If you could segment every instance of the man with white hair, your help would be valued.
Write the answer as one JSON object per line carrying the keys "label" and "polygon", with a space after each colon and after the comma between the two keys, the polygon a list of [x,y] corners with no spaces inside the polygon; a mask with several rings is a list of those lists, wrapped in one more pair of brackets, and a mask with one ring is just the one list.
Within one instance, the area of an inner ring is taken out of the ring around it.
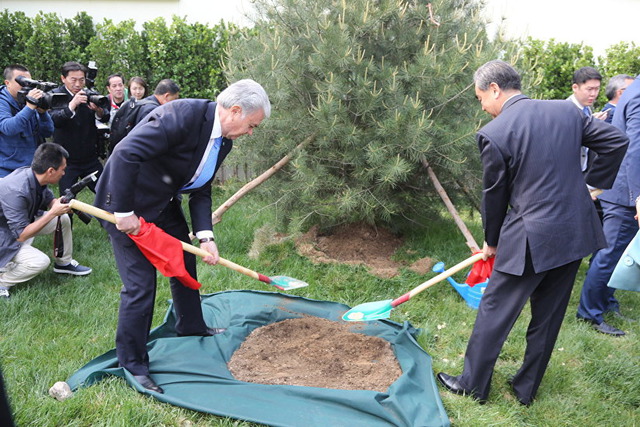
{"label": "man with white hair", "polygon": [[[120,365],[129,371],[144,388],[154,392],[164,393],[149,375],[149,358],[146,345],[152,320],[156,286],[156,270],[126,234],[136,235],[140,230],[140,217],[157,225],[170,235],[188,243],[189,228],[181,207],[182,195],[188,195],[191,223],[202,248],[210,254],[204,261],[212,265],[217,263],[219,256],[212,229],[211,210],[211,182],[218,168],[231,149],[234,139],[246,134],[250,135],[270,113],[271,107],[266,91],[254,80],[244,79],[231,85],[219,94],[217,102],[201,99],[182,99],[167,103],[155,109],[118,144],[109,158],[97,187],[95,205],[115,213],[116,224],[102,223],[110,237],[116,261],[123,284],[116,341],[116,352]],[[179,336],[199,335],[208,336],[224,332],[222,328],[207,327],[203,318],[198,291],[184,286],[175,278],[170,278],[171,290],[177,318],[176,331]],[[196,280],[196,260],[194,255],[184,253],[185,266],[189,274]]]}

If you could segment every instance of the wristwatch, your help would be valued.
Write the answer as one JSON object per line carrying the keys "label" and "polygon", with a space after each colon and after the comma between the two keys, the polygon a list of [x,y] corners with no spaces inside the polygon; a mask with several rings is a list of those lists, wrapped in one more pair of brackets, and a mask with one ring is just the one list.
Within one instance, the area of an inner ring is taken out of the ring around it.
{"label": "wristwatch", "polygon": [[199,241],[201,244],[204,243],[209,242],[213,242],[215,241],[214,237],[206,237],[204,238],[200,238]]}

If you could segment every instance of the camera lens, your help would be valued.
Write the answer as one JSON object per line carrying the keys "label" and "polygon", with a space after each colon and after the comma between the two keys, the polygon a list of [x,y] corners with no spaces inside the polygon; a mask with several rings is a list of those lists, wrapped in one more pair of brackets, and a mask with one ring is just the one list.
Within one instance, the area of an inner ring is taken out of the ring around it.
{"label": "camera lens", "polygon": [[89,97],[89,101],[104,109],[105,108],[109,107],[110,103],[108,97],[100,95],[92,95],[90,96]]}

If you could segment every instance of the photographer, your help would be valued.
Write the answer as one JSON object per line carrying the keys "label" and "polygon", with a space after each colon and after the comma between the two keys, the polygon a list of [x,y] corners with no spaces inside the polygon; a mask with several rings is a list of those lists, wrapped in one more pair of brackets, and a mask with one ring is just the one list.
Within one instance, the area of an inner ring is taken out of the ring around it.
{"label": "photographer", "polygon": [[9,298],[9,287],[29,280],[44,271],[50,264],[49,257],[31,245],[35,235],[50,234],[55,231],[59,216],[62,232],[63,249],[61,256],[55,258],[54,272],[75,275],[87,275],[92,272],[91,268],[80,265],[72,257],[73,242],[69,216],[70,206],[56,199],[47,185],[58,183],[65,173],[67,151],[56,143],[44,143],[37,147],[31,167],[19,168],[0,181],[0,297]]}
{"label": "photographer", "polygon": [[43,95],[43,91],[36,88],[30,90],[27,95],[25,104],[21,105],[18,101],[18,93],[23,87],[14,79],[21,75],[31,80],[31,75],[26,67],[14,63],[4,69],[4,85],[0,87],[0,178],[7,175],[17,168],[30,165],[37,146],[53,134],[54,124],[49,114],[29,101],[29,97],[33,100],[39,100]]}
{"label": "photographer", "polygon": [[[59,183],[60,194],[67,188],[71,187],[78,179],[96,170],[102,172],[102,166],[98,156],[98,147],[99,137],[96,125],[96,119],[103,123],[107,123],[110,117],[106,110],[109,105],[109,99],[85,88],[85,84],[89,81],[86,67],[76,62],[67,62],[62,66],[61,73],[62,86],[51,92],[66,94],[68,103],[65,107],[51,110],[51,116],[55,126],[53,141],[64,147],[69,153],[68,164],[66,173]],[[94,191],[95,184],[89,187]],[[105,105],[98,101],[107,101]],[[97,101],[102,105],[96,105]]]}

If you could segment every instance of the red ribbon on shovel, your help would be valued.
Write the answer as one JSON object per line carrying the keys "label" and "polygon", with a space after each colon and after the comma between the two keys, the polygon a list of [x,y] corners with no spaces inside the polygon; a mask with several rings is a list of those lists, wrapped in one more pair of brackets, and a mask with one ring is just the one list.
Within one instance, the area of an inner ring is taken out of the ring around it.
{"label": "red ribbon on shovel", "polygon": [[135,243],[143,254],[154,266],[162,274],[167,277],[175,277],[186,287],[196,290],[200,288],[201,284],[192,277],[186,270],[184,262],[182,245],[181,241],[165,232],[154,224],[146,222],[143,217],[139,217],[140,223],[140,230],[137,235],[127,234]]}
{"label": "red ribbon on shovel", "polygon": [[[473,287],[477,284],[486,282],[490,278],[494,265],[495,258],[493,257],[485,261],[481,259],[479,261],[475,262],[465,282],[469,287]],[[474,255],[482,252],[480,251],[474,253]]]}
{"label": "red ribbon on shovel", "polygon": [[[151,223],[147,223],[138,235],[138,240],[130,235],[139,248],[154,266],[163,274],[170,277],[175,277],[187,287],[194,289],[198,289],[202,286],[185,271],[183,256],[174,247],[177,241],[182,250],[204,258],[211,254],[202,249],[168,235]],[[281,290],[289,290],[309,286],[306,282],[286,276],[266,276],[220,257],[218,264],[275,287]],[[116,223],[114,215],[97,207],[87,204],[72,198],[69,202],[71,208],[84,212],[111,223]],[[156,227],[158,232],[150,230],[146,227]],[[143,218],[140,218],[142,224]]]}

